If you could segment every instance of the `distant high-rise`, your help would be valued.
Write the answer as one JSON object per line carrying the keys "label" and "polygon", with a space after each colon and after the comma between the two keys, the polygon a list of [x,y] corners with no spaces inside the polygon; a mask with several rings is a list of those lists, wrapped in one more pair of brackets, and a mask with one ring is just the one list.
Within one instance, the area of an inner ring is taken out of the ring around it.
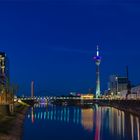
{"label": "distant high-rise", "polygon": [[99,54],[99,48],[97,45],[97,49],[96,56],[94,58],[96,65],[96,97],[97,99],[100,95],[100,69],[99,69],[101,61],[101,58]]}
{"label": "distant high-rise", "polygon": [[0,52],[0,86],[3,86],[4,88],[8,88],[9,84],[9,62],[7,57],[5,53],[4,52]]}
{"label": "distant high-rise", "polygon": [[118,93],[124,90],[127,90],[128,82],[128,77],[123,77],[115,75],[111,75],[109,79],[109,88],[110,92],[114,95],[118,95]]}

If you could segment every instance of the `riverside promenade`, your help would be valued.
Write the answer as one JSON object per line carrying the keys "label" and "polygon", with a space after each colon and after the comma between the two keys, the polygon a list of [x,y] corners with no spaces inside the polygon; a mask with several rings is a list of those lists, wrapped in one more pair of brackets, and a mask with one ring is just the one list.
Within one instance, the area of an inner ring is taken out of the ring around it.
{"label": "riverside promenade", "polygon": [[22,128],[23,130],[23,125],[26,112],[27,112],[28,108],[29,107],[25,106],[19,104],[19,106],[18,104],[15,108],[15,113],[12,115],[4,115],[0,114],[0,140],[21,140],[23,131]]}

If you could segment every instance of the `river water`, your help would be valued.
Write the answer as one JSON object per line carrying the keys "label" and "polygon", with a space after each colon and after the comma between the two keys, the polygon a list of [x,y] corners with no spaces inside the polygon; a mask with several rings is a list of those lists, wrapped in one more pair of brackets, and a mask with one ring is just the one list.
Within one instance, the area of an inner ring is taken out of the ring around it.
{"label": "river water", "polygon": [[126,113],[117,109],[110,107],[101,107],[97,105],[96,105],[91,108],[68,107],[49,106],[39,104],[34,106],[34,108],[30,108],[26,115],[24,126],[23,136],[23,140],[140,140],[140,119],[137,117],[131,114]]}

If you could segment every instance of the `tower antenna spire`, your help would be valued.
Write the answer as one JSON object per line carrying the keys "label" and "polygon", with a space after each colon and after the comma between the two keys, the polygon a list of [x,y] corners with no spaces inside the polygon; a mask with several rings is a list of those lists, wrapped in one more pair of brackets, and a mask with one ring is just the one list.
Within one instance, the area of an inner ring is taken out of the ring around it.
{"label": "tower antenna spire", "polygon": [[97,44],[97,56],[99,56],[99,46]]}

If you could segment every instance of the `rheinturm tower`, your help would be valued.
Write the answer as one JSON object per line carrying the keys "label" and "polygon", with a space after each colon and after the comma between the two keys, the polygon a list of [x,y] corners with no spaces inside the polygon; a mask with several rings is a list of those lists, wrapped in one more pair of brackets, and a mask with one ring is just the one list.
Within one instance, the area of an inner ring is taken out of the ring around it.
{"label": "rheinturm tower", "polygon": [[101,58],[99,52],[99,46],[97,46],[96,56],[94,58],[96,65],[96,98],[99,98],[100,96],[100,68]]}

